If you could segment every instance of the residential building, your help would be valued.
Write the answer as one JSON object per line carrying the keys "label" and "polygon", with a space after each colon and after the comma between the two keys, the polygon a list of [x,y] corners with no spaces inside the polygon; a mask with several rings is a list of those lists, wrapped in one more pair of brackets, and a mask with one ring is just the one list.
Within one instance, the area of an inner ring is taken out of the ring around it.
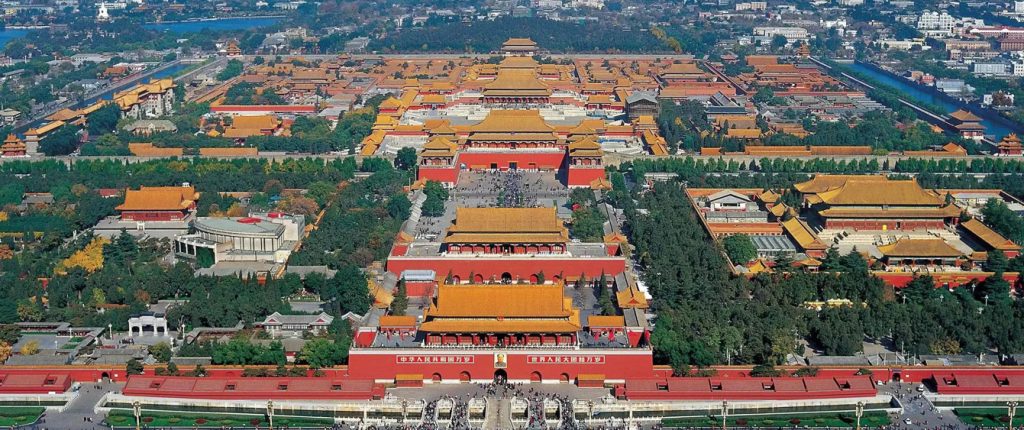
{"label": "residential building", "polygon": [[306,334],[318,335],[326,332],[335,318],[328,314],[322,312],[314,315],[285,315],[275,311],[273,314],[267,316],[258,326],[262,328],[275,338],[284,336],[297,337],[301,337]]}

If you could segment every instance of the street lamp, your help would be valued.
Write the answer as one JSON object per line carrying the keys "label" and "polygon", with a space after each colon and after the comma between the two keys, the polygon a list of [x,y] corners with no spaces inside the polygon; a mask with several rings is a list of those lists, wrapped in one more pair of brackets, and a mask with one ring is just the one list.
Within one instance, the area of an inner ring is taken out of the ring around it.
{"label": "street lamp", "polygon": [[1013,429],[1013,421],[1018,403],[1017,401],[1011,401],[1007,403],[1009,420],[1008,421],[1008,429],[1011,430]]}
{"label": "street lamp", "polygon": [[722,405],[722,429],[725,430],[727,427],[727,422],[728,404],[727,400],[723,400]]}
{"label": "street lamp", "polygon": [[268,430],[272,430],[273,429],[273,425],[274,407],[272,400],[268,400],[267,405],[268,426]]}
{"label": "street lamp", "polygon": [[136,420],[136,430],[140,430],[141,426],[141,403],[138,401],[134,401],[132,405],[133,409],[133,413]]}
{"label": "street lamp", "polygon": [[856,430],[861,430],[861,418],[863,414],[864,410],[864,403],[860,400],[856,405],[855,411],[856,421]]}

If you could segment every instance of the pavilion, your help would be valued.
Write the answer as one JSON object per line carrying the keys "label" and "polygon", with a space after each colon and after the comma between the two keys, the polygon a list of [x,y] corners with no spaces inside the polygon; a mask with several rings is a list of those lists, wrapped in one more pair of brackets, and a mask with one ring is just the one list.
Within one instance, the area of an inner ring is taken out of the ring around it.
{"label": "pavilion", "polygon": [[997,146],[998,155],[1011,156],[1019,156],[1024,154],[1024,146],[1022,146],[1021,140],[1014,132],[1004,136]]}
{"label": "pavilion", "polygon": [[13,134],[9,134],[0,147],[0,153],[4,157],[22,157],[27,155],[27,145]]}

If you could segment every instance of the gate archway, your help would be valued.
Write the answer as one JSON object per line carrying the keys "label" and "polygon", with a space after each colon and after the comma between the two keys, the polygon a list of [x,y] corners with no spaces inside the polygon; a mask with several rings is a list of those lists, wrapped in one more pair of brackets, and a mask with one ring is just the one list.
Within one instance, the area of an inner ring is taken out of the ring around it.
{"label": "gate archway", "polygon": [[543,382],[542,374],[537,371],[535,371],[531,373],[530,378],[531,383],[539,383]]}

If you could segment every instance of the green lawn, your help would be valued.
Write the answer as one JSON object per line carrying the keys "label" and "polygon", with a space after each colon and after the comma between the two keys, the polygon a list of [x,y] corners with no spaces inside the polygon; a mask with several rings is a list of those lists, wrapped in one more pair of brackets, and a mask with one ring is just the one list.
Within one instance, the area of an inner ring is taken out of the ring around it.
{"label": "green lawn", "polygon": [[[760,415],[729,417],[727,423],[727,427],[785,427],[797,425],[807,427],[856,427],[856,420],[852,411],[843,413],[818,413],[796,414]],[[721,417],[706,416],[698,418],[669,418],[663,419],[662,423],[667,427],[721,427]],[[865,412],[861,419],[861,427],[876,427],[891,424],[888,415],[880,410],[871,412]]]}
{"label": "green lawn", "polygon": [[7,427],[25,425],[35,422],[44,411],[44,407],[0,407],[0,427]]}
{"label": "green lawn", "polygon": [[[143,411],[142,418],[142,424],[151,427],[229,427],[268,426],[265,417],[261,415],[235,415],[207,413],[188,413]],[[329,426],[333,424],[333,420],[326,418],[295,418],[275,417],[274,426],[308,427]],[[134,427],[135,419],[131,411],[119,410],[112,410],[107,418],[107,422],[115,427]]]}
{"label": "green lawn", "polygon": [[[989,427],[1007,427],[1008,423],[1007,412],[1007,408],[1002,408],[996,407],[994,408],[954,408],[954,412],[964,423],[972,426]],[[1015,416],[1014,423],[1017,426],[1024,422],[1024,411],[1018,411]]]}

